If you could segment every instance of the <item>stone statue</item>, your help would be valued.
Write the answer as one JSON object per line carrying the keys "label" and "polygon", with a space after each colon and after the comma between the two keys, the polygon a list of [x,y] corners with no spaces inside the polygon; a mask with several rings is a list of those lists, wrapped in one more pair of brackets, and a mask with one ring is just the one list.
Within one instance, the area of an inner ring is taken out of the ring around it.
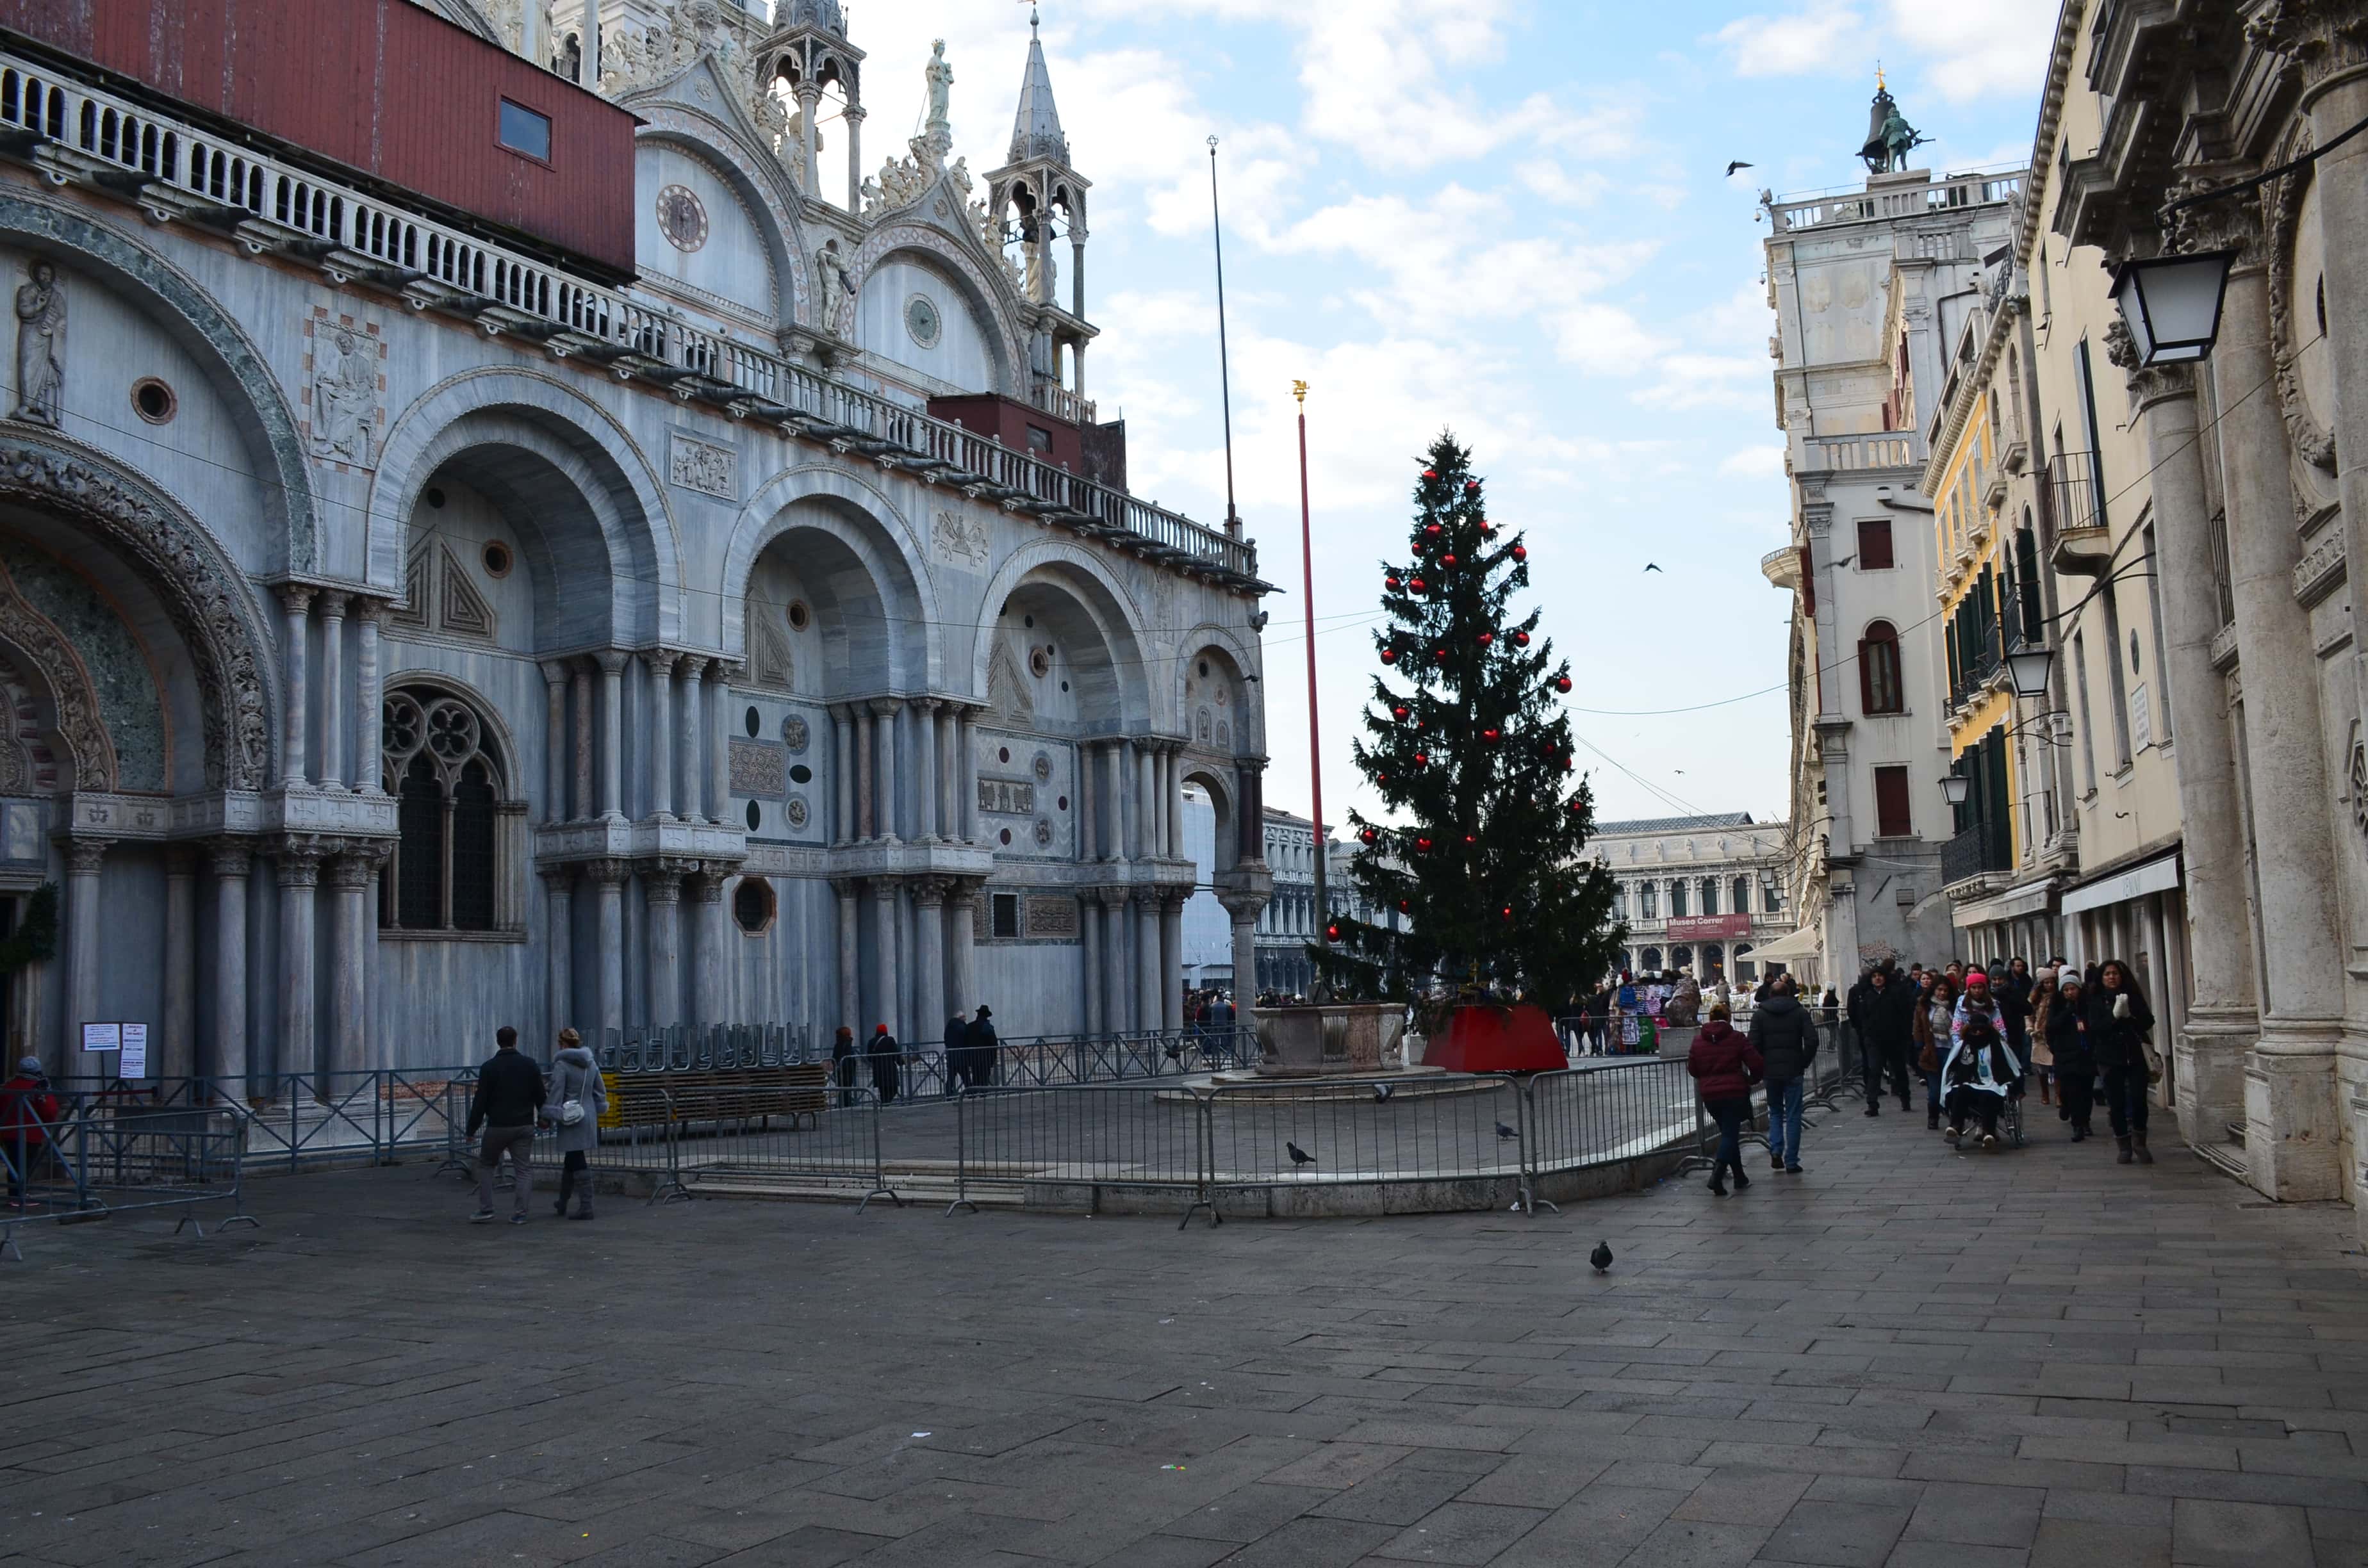
{"label": "stone statue", "polygon": [[52,263],[36,259],[28,269],[28,281],[17,290],[15,304],[18,326],[16,361],[17,401],[11,417],[56,428],[60,424],[63,373],[66,301]]}
{"label": "stone statue", "polygon": [[1860,153],[1872,174],[1895,173],[1905,169],[1911,150],[1931,140],[1918,133],[1906,119],[1892,95],[1879,83],[1878,91],[1871,104],[1870,134]]}
{"label": "stone statue", "polygon": [[932,57],[926,70],[928,105],[928,128],[933,131],[940,127],[949,127],[950,89],[954,78],[944,54],[945,40],[935,40]]}
{"label": "stone statue", "polygon": [[315,347],[311,437],[314,451],[322,456],[363,465],[370,463],[378,377],[376,357],[354,331],[341,327],[332,336],[326,348]]}
{"label": "stone statue", "polygon": [[839,242],[835,238],[826,241],[815,260],[822,291],[817,311],[818,321],[824,332],[844,337],[854,292],[853,283],[839,250]]}

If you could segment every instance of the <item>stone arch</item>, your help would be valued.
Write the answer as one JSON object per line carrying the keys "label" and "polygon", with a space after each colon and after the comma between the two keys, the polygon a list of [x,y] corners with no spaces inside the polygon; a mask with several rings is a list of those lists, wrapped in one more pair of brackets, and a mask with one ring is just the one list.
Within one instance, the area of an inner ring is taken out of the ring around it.
{"label": "stone arch", "polygon": [[263,618],[243,578],[209,533],[145,479],[75,442],[36,442],[12,431],[0,444],[0,498],[66,517],[111,551],[154,598],[186,648],[193,665],[207,788],[259,791],[268,780],[278,696]]}
{"label": "stone arch", "polygon": [[792,215],[796,200],[775,160],[757,143],[755,124],[740,114],[732,127],[719,124],[711,117],[666,103],[635,104],[647,124],[636,132],[636,141],[659,142],[704,163],[742,199],[766,237],[768,257],[775,272],[780,324],[813,324],[814,313],[814,286],[803,233]]}
{"label": "stone arch", "polygon": [[488,738],[490,749],[501,773],[505,799],[516,801],[525,799],[528,782],[522,775],[522,752],[518,736],[498,704],[481,689],[452,675],[432,669],[405,669],[388,673],[383,683],[388,693],[402,689],[427,689],[457,699],[472,709]]}
{"label": "stone arch", "polygon": [[50,694],[39,688],[40,673],[28,676],[18,666],[12,648],[0,645],[0,796],[47,796],[57,792],[62,780],[55,754],[48,737],[58,726],[43,723],[40,698]]}
{"label": "stone arch", "polygon": [[884,662],[891,683],[902,690],[919,691],[939,685],[943,663],[939,605],[931,578],[916,565],[923,558],[919,540],[910,524],[882,492],[864,480],[829,464],[811,463],[777,474],[759,488],[735,523],[720,577],[718,644],[728,657],[746,656],[746,605],[752,575],[764,552],[785,535],[803,530],[839,554],[840,563],[860,566],[879,597],[880,625],[872,630],[883,638],[889,653]]}
{"label": "stone arch", "polygon": [[[369,500],[368,581],[391,592],[401,591],[412,512],[433,474],[461,458],[463,476],[540,535],[543,558],[534,562],[539,601],[566,586],[598,582],[606,597],[563,626],[569,634],[597,627],[593,635],[548,641],[552,647],[601,642],[622,646],[675,641],[683,633],[677,528],[654,466],[618,420],[549,376],[531,371],[487,368],[457,375],[427,392],[403,412],[387,435]],[[587,562],[583,552],[596,543],[605,559]]]}
{"label": "stone arch", "polygon": [[1188,753],[1177,760],[1178,786],[1197,785],[1209,794],[1215,815],[1212,870],[1221,876],[1239,864],[1241,791],[1234,771]]}
{"label": "stone arch", "polygon": [[[7,746],[0,794],[55,793],[60,790],[109,791],[118,787],[117,757],[94,681],[70,639],[22,597],[0,572],[0,689],[6,689]],[[63,772],[56,767],[61,756],[69,766]]]}
{"label": "stone arch", "polygon": [[305,573],[317,567],[317,525],[308,460],[285,390],[239,325],[202,288],[165,260],[113,228],[94,222],[76,211],[50,204],[12,187],[0,200],[0,232],[158,308],[154,316],[180,347],[218,373],[215,382],[245,442],[273,538],[281,543],[281,558],[257,565]]}
{"label": "stone arch", "polygon": [[[1202,622],[1184,634],[1172,684],[1178,727],[1186,736],[1188,748],[1218,757],[1259,756],[1266,755],[1262,705],[1252,699],[1258,664],[1238,635],[1212,622]],[[1233,692],[1231,734],[1222,742],[1216,733],[1215,704],[1195,700],[1199,665],[1205,660],[1212,664],[1212,678],[1226,678]],[[1201,709],[1211,708],[1211,733],[1205,739],[1201,733]]]}
{"label": "stone arch", "polygon": [[1156,722],[1147,642],[1138,631],[1144,619],[1123,586],[1094,552],[1063,539],[1045,537],[1025,545],[1005,559],[981,599],[968,672],[973,692],[985,692],[1002,608],[1022,587],[1043,585],[1065,595],[1087,619],[1107,651],[1121,721],[1132,729],[1150,730]]}
{"label": "stone arch", "polygon": [[[1025,401],[1029,389],[1023,384],[1030,356],[1019,325],[1019,301],[1007,280],[989,273],[972,254],[941,230],[922,222],[902,222],[878,228],[859,248],[849,266],[860,294],[876,266],[901,254],[909,254],[944,275],[951,285],[962,293],[982,322],[990,324],[989,340],[997,352],[997,392]],[[936,199],[952,200],[940,187]]]}

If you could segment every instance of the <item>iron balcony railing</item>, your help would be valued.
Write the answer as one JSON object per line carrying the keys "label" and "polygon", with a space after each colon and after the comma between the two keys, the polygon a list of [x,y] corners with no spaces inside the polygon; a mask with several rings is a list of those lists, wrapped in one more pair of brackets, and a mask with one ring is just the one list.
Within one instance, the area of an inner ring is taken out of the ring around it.
{"label": "iron balcony railing", "polygon": [[1941,863],[1944,885],[1952,885],[1986,873],[2009,871],[2013,867],[2012,848],[2005,824],[1978,821],[1959,833],[1942,846]]}
{"label": "iron balcony railing", "polygon": [[2097,483],[2097,455],[2089,451],[2061,452],[2046,471],[2044,491],[2049,491],[2053,523],[2059,532],[2100,525],[2105,521]]}
{"label": "iron balcony railing", "polygon": [[[176,217],[232,231],[251,252],[283,252],[472,320],[484,329],[541,343],[553,356],[580,358],[725,409],[898,467],[1166,564],[1256,584],[1256,550],[1250,543],[890,399],[833,380],[770,350],[701,329],[540,260],[433,221],[0,50],[0,151],[32,162],[60,181],[79,179],[138,203],[158,221]],[[1070,394],[1076,415],[1090,408]]]}

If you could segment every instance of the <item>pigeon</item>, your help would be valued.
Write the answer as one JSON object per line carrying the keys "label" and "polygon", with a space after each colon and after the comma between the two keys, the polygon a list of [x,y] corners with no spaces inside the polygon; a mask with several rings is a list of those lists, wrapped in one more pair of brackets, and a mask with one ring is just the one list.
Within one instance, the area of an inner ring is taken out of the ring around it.
{"label": "pigeon", "polygon": [[1643,570],[1647,573],[1658,573],[1663,571],[1656,563],[1648,562]]}
{"label": "pigeon", "polygon": [[1517,1139],[1519,1135],[1516,1130],[1500,1121],[1496,1123],[1496,1131],[1498,1137],[1502,1140],[1508,1140]]}
{"label": "pigeon", "polygon": [[1730,162],[1726,167],[1725,176],[1731,178],[1734,174],[1739,170],[1752,168],[1757,165],[1748,162],[1738,160]]}
{"label": "pigeon", "polygon": [[1372,1086],[1375,1103],[1386,1104],[1392,1097],[1395,1092],[1394,1085],[1387,1084],[1377,1084]]}
{"label": "pigeon", "polygon": [[1596,1272],[1606,1273],[1615,1258],[1607,1243],[1600,1242],[1589,1256],[1589,1261]]}
{"label": "pigeon", "polygon": [[1287,1153],[1295,1166],[1303,1166],[1314,1164],[1314,1158],[1297,1146],[1295,1142],[1287,1141],[1286,1145]]}

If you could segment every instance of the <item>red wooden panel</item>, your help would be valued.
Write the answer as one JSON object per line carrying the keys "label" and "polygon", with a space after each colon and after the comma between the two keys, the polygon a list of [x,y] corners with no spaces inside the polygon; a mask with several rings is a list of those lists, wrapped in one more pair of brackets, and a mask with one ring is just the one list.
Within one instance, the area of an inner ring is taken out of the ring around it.
{"label": "red wooden panel", "polygon": [[[629,277],[633,257],[632,116],[405,0],[0,0],[0,28],[71,54],[202,110],[253,128],[283,143],[589,261],[605,276]],[[548,164],[507,151],[495,140],[498,101],[505,96],[552,119],[552,157]]]}
{"label": "red wooden panel", "polygon": [[[996,393],[930,398],[927,410],[934,416],[998,440],[1014,450],[1030,454],[1073,472],[1084,471],[1081,433],[1077,425]],[[1049,436],[1049,449],[1032,443],[1029,435],[1031,427]]]}

